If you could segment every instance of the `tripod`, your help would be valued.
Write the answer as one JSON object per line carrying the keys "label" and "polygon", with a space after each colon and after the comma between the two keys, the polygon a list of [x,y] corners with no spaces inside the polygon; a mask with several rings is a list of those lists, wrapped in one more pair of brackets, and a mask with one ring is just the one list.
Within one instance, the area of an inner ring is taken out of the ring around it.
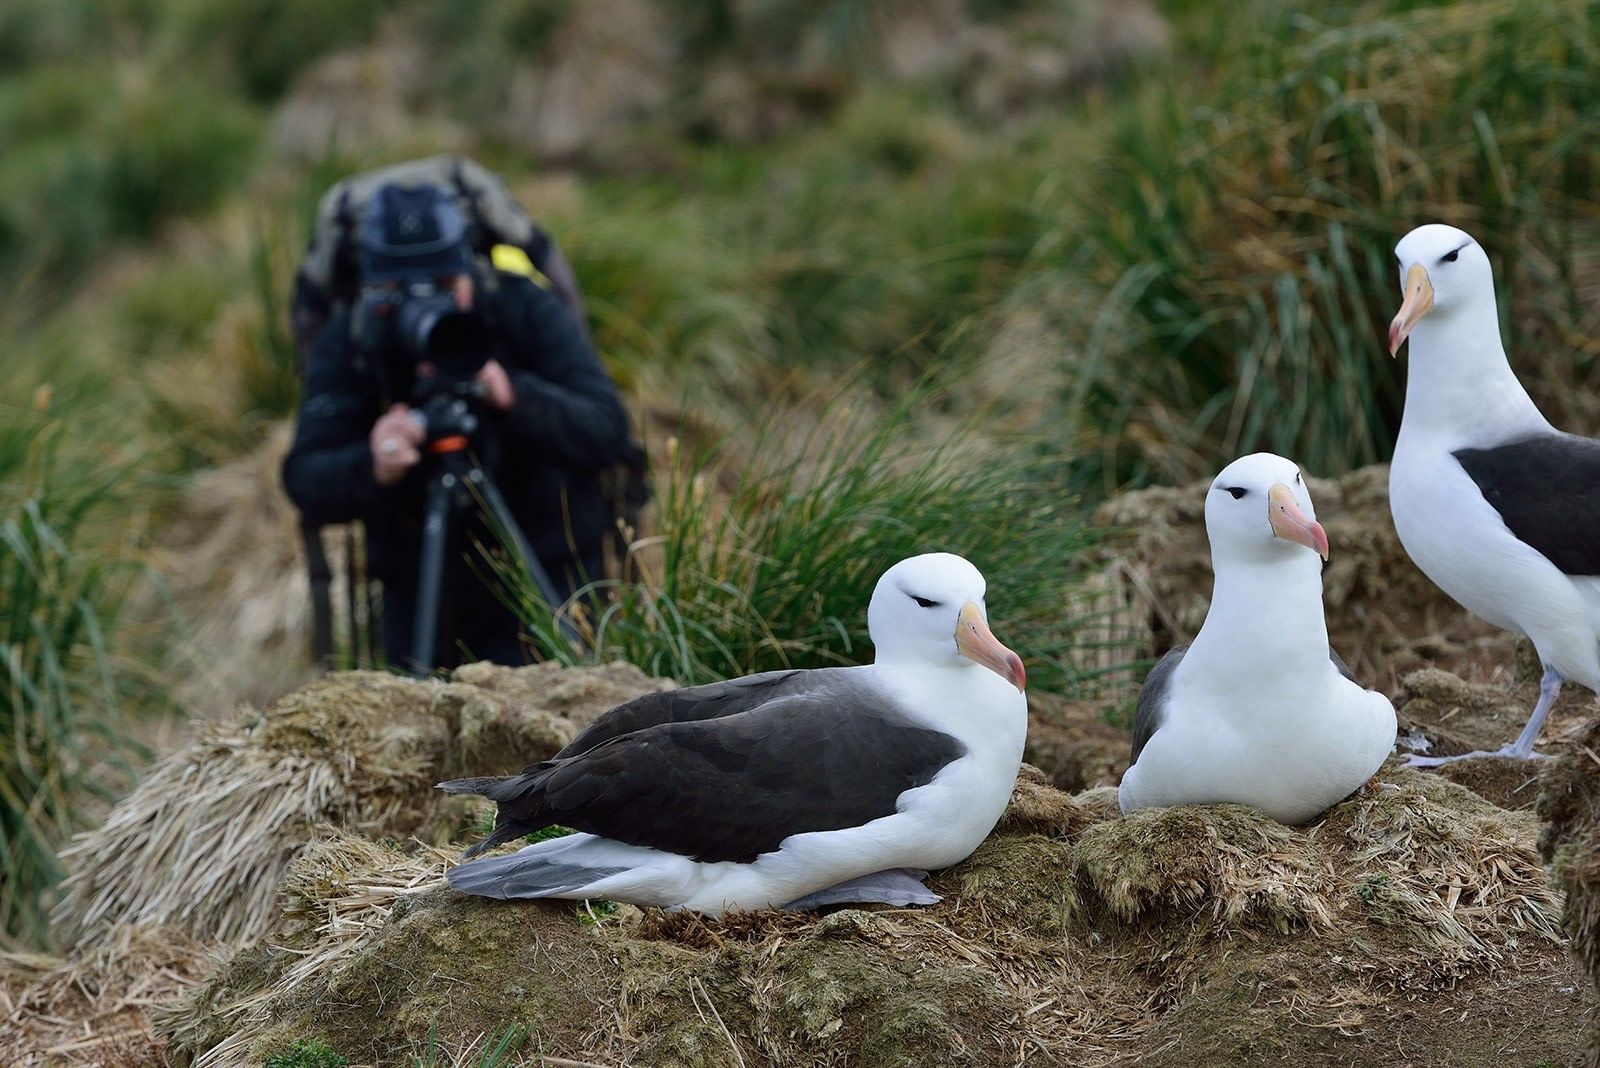
{"label": "tripod", "polygon": [[412,644],[413,672],[425,677],[433,668],[445,555],[452,517],[481,501],[506,540],[510,542],[544,602],[555,616],[564,635],[577,646],[582,640],[570,619],[559,611],[563,598],[531,549],[493,479],[475,462],[469,451],[469,434],[477,419],[465,410],[465,400],[456,400],[463,410],[455,414],[463,432],[447,432],[429,439],[424,450],[432,469],[427,489]]}

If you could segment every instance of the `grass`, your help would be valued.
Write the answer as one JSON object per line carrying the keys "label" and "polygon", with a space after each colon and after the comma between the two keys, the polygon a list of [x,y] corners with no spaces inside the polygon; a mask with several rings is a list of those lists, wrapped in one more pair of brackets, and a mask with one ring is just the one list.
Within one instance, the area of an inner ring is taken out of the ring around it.
{"label": "grass", "polygon": [[1031,274],[1073,258],[1061,245],[1059,155],[1064,139],[1051,131],[1022,145],[975,127],[932,91],[875,87],[839,107],[829,123],[771,144],[749,146],[719,142],[679,146],[667,174],[594,179],[565,202],[532,206],[559,235],[584,285],[598,347],[625,381],[677,388],[687,375],[747,406],[795,379],[809,385],[869,368],[865,381],[884,396],[894,396],[934,366],[980,359],[989,335],[970,329],[972,322],[1002,305]]}
{"label": "grass", "polygon": [[130,780],[130,744],[122,734],[122,670],[116,662],[115,631],[132,570],[125,560],[88,540],[95,517],[113,506],[118,470],[108,467],[84,479],[58,462],[56,453],[67,427],[36,413],[33,419],[11,417],[0,436],[0,676],[0,734],[7,740],[0,753],[0,936],[10,944],[49,945],[48,894],[60,877],[56,854],[77,827],[84,799]]}
{"label": "grass", "polygon": [[[1397,303],[1392,248],[1399,236],[1423,221],[1448,221],[1466,227],[1495,255],[1511,349],[1582,336],[1575,318],[1573,227],[1593,200],[1585,181],[1600,162],[1600,117],[1591,104],[1600,90],[1600,13],[1591,4],[1472,0],[1450,6],[1358,3],[1327,9],[1319,19],[1269,3],[1219,47],[1207,85],[1178,70],[1150,91],[1117,129],[1091,198],[1104,209],[1089,216],[1084,237],[1094,245],[1105,298],[1100,313],[1118,326],[1089,353],[1082,390],[1100,434],[1124,439],[1100,476],[1106,483],[1196,477],[1234,456],[1263,448],[1292,456],[1323,475],[1388,457],[1397,426],[1401,387],[1382,340]],[[1573,384],[1600,351],[1552,344],[1556,358],[1532,371],[1547,381],[1556,420],[1592,425],[1594,412],[1553,384]]]}
{"label": "grass", "polygon": [[314,1041],[297,1041],[289,1050],[271,1055],[264,1061],[264,1068],[346,1068],[350,1063],[349,1059],[321,1043]]}
{"label": "grass", "polygon": [[981,441],[972,422],[930,431],[928,421],[959,386],[928,377],[884,410],[857,387],[829,397],[797,430],[773,422],[753,428],[749,465],[724,469],[716,445],[673,447],[666,484],[657,487],[656,534],[638,547],[636,581],[608,587],[609,602],[589,624],[593,646],[581,654],[554,638],[549,617],[527,596],[520,598],[528,624],[564,661],[622,659],[689,685],[771,669],[868,662],[871,654],[865,626],[866,602],[880,574],[899,559],[926,551],[950,551],[965,556],[985,572],[992,627],[1027,661],[1032,686],[1077,693],[1095,682],[1083,661],[1087,609],[1073,598],[1098,535],[1088,529],[1085,512],[1059,489],[1060,463],[1034,452],[1027,441],[995,447]]}
{"label": "grass", "polygon": [[517,1023],[508,1024],[503,1030],[483,1037],[484,1047],[481,1051],[474,1047],[452,1057],[440,1049],[437,1039],[437,1019],[432,1023],[426,1049],[410,1055],[407,1068],[499,1068],[520,1063],[517,1054],[528,1041],[529,1029],[524,1025]]}

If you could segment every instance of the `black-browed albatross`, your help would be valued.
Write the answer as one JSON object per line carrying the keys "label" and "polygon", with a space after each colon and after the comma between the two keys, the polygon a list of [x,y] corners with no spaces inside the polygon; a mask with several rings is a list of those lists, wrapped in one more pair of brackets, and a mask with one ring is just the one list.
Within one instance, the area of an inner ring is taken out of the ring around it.
{"label": "black-browed albatross", "polygon": [[995,638],[986,621],[984,578],[967,559],[933,552],[901,561],[881,576],[868,606],[868,628],[876,653],[871,665],[771,672],[637,698],[605,713],[557,755],[514,776],[464,779],[439,784],[444,791],[483,794],[499,803],[496,827],[464,857],[555,823],[580,832],[454,867],[448,878],[459,891],[499,898],[596,898],[717,913],[730,909],[801,908],[846,901],[937,902],[919,878],[966,858],[992,829],[1008,804],[1021,761],[1026,731],[1025,671],[1019,657]]}
{"label": "black-browed albatross", "polygon": [[1390,507],[1401,543],[1420,570],[1462,606],[1492,624],[1531,638],[1544,669],[1538,700],[1519,738],[1497,752],[1409,758],[1410,764],[1428,766],[1484,755],[1534,756],[1533,746],[1564,678],[1600,690],[1600,442],[1556,430],[1539,411],[1511,369],[1501,341],[1491,265],[1483,248],[1465,231],[1431,223],[1411,231],[1396,246],[1404,300],[1388,332],[1391,355],[1409,338],[1409,362],[1405,401],[1390,473]]}
{"label": "black-browed albatross", "polygon": [[1302,824],[1368,783],[1394,748],[1397,718],[1387,697],[1359,685],[1329,645],[1322,601],[1321,566],[1330,548],[1296,464],[1280,456],[1259,452],[1233,461],[1211,483],[1204,506],[1214,572],[1213,594],[1203,623],[1192,644],[1169,651],[1150,672],[1137,700],[1132,763],[1118,789],[1122,812],[1189,803],[1237,803],[1250,806],[1285,824]]}

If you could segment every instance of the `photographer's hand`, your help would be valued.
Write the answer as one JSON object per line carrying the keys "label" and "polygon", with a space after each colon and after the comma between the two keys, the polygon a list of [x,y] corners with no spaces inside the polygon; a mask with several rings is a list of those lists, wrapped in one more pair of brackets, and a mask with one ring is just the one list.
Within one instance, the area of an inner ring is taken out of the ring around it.
{"label": "photographer's hand", "polygon": [[483,400],[488,406],[500,411],[508,411],[515,402],[515,391],[508,374],[503,366],[496,360],[491,359],[484,364],[475,377],[475,381],[484,388]]}
{"label": "photographer's hand", "polygon": [[425,430],[410,413],[409,406],[398,402],[375,423],[369,436],[369,443],[373,459],[373,473],[379,486],[388,486],[400,481],[421,459],[419,448],[425,438]]}

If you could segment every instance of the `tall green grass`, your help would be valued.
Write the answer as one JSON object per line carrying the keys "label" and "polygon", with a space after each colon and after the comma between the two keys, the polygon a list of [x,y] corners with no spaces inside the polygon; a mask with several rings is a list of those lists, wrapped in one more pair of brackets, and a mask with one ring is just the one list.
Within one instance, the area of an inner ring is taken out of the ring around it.
{"label": "tall green grass", "polygon": [[128,781],[130,745],[121,725],[123,673],[116,660],[115,633],[120,607],[133,572],[125,561],[91,540],[91,526],[114,499],[119,472],[110,467],[88,474],[69,468],[58,454],[67,426],[6,410],[0,413],[0,729],[5,741],[0,748],[0,933],[7,944],[48,945],[48,894],[60,877],[56,854],[77,827],[85,800]]}
{"label": "tall green grass", "polygon": [[756,428],[749,463],[725,467],[716,444],[675,447],[655,504],[657,534],[639,544],[633,580],[607,587],[608,602],[588,624],[593,648],[578,653],[555,635],[548,614],[522,583],[523,616],[546,647],[566,661],[624,659],[654,673],[694,684],[772,669],[871,662],[865,616],[868,600],[881,573],[900,559],[923,552],[946,551],[966,556],[986,575],[992,629],[1027,662],[1031,687],[1058,692],[1082,692],[1095,686],[1085,628],[1091,619],[1078,585],[1087,572],[1098,535],[1086,526],[1086,512],[1060,488],[1061,463],[1041,456],[1027,441],[999,447],[981,442],[975,420],[935,434],[920,417],[950,402],[950,388],[926,378],[885,411],[856,389],[838,394],[804,431],[781,430],[775,420]]}
{"label": "tall green grass", "polygon": [[1109,482],[1190,477],[1255,448],[1283,452],[1326,474],[1388,456],[1397,426],[1402,384],[1384,346],[1385,326],[1398,304],[1392,245],[1423,221],[1446,221],[1465,227],[1494,254],[1512,351],[1548,342],[1557,358],[1532,372],[1548,381],[1557,419],[1594,405],[1562,394],[1600,353],[1581,346],[1574,366],[1574,221],[1594,209],[1593,177],[1600,169],[1600,7],[1582,1],[1467,0],[1448,5],[1371,2],[1325,8],[1319,17],[1265,3],[1223,42],[1205,85],[1178,69],[1119,125],[1091,196],[1098,208],[1086,225],[1107,299],[1100,316],[1114,324],[1088,349],[1080,388],[1098,432],[1125,438],[1100,474]]}

